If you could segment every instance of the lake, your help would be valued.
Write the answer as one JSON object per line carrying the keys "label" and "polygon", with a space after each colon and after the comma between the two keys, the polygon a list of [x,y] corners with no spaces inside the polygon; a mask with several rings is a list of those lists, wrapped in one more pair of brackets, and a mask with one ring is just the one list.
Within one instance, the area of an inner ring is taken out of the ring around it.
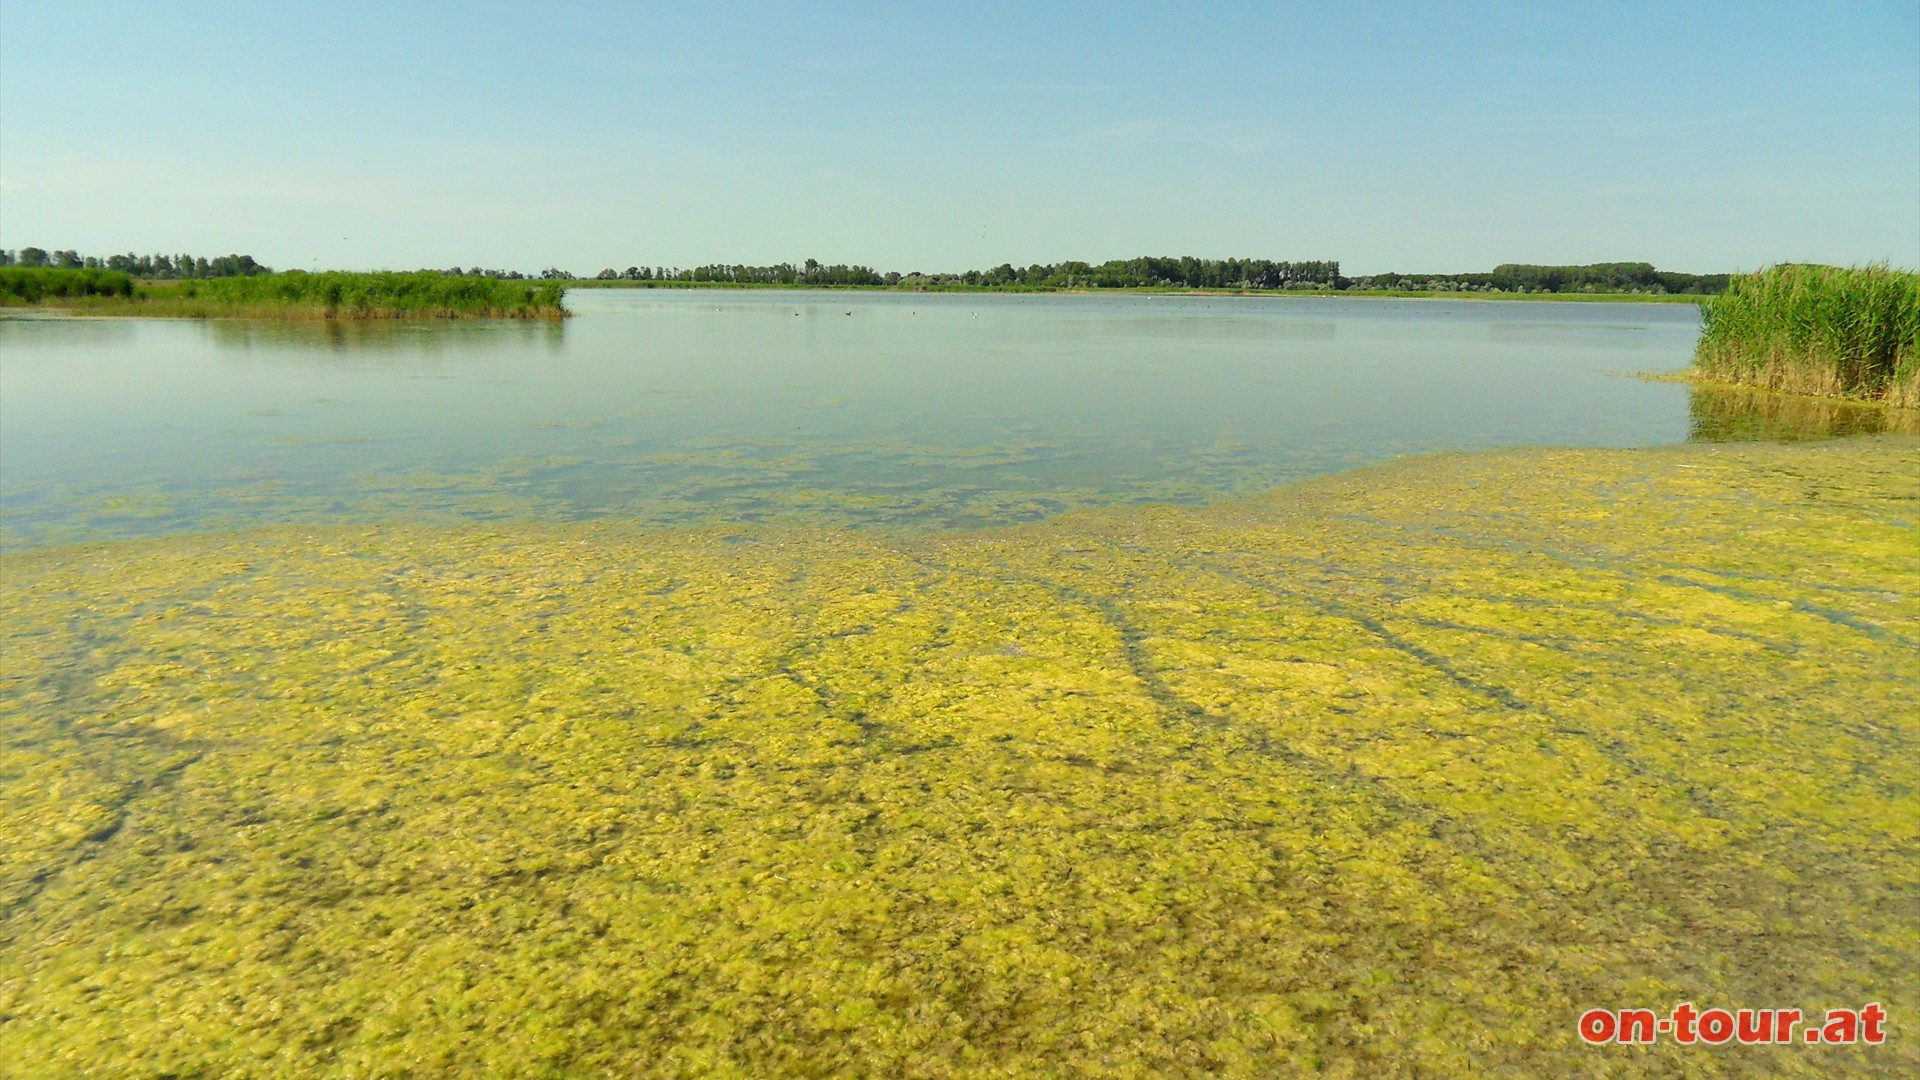
{"label": "lake", "polygon": [[1630,446],[1683,441],[1693,427],[1687,387],[1626,377],[1687,366],[1700,321],[1693,305],[1140,296],[573,290],[566,323],[331,324],[48,319],[0,320],[0,494],[6,547],[280,523],[621,518],[663,523],[793,520],[898,528],[966,528],[1025,521],[1084,505],[1207,502],[1406,453],[1519,445]]}

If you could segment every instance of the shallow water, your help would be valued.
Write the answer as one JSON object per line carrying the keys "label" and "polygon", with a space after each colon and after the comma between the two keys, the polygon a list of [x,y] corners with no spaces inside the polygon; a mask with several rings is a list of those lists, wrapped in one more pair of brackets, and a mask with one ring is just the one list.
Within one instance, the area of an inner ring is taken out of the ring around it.
{"label": "shallow water", "polygon": [[[1428,456],[1206,508],[1114,508],[987,532],[908,536],[835,528],[640,528],[618,523],[271,529],[0,554],[0,608],[9,642],[0,693],[0,1058],[55,1075],[1043,1076],[1574,1076],[1595,1071],[1573,1019],[1597,1003],[1920,1008],[1920,441],[1898,437],[1843,442]],[[1610,1076],[1914,1076],[1920,1050],[1896,1034],[1882,1047],[1642,1047],[1609,1062]]]}
{"label": "shallow water", "polygon": [[1517,445],[1634,446],[1682,441],[1690,431],[1687,388],[1618,376],[1684,368],[1699,322],[1693,306],[1257,298],[938,295],[574,290],[565,324],[340,325],[108,320],[0,320],[0,496],[6,546],[279,523],[614,518],[676,523],[794,518],[837,524],[966,527],[1030,520],[1076,506],[1214,500],[1413,451]]}

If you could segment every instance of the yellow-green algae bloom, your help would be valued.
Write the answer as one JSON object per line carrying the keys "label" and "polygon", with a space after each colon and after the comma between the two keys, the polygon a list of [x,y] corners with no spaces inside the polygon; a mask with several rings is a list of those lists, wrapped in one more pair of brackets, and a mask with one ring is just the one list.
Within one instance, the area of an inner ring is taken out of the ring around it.
{"label": "yellow-green algae bloom", "polygon": [[[1002,531],[909,535],[818,528],[660,529],[613,525],[291,529],[52,548],[4,555],[0,594],[0,1071],[25,1076],[1555,1076],[1914,1075],[1920,1065],[1920,682],[1920,440],[1889,436],[1831,444],[1432,455],[1209,508],[1087,511]],[[1702,1007],[1887,1007],[1893,1036],[1881,1047],[1586,1047],[1574,1024],[1585,1007],[1669,1009],[1683,999]]]}

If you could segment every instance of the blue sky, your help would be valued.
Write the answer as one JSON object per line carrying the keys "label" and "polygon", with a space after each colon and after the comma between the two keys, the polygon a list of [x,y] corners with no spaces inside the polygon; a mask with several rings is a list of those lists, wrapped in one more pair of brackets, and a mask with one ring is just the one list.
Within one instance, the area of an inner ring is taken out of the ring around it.
{"label": "blue sky", "polygon": [[277,267],[559,266],[584,274],[606,266],[822,259],[912,271],[1159,254],[1340,259],[1346,271],[1487,269],[1499,262],[1651,261],[1664,268],[1710,272],[1792,260],[1920,266],[1920,3],[1727,4],[875,5],[402,4],[0,3],[0,246],[250,253]]}

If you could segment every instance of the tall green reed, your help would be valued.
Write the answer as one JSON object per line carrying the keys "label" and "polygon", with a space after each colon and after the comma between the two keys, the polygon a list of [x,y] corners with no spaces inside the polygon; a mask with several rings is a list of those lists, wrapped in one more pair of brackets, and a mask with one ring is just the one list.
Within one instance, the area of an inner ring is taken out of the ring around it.
{"label": "tall green reed", "polygon": [[265,276],[221,278],[187,282],[171,291],[176,298],[242,310],[265,307],[277,307],[321,313],[329,317],[383,318],[479,316],[500,317],[557,317],[564,314],[561,285],[555,282],[533,282],[449,275],[431,271],[354,273],[333,271],[312,273],[293,271]]}
{"label": "tall green reed", "polygon": [[1695,370],[1709,379],[1790,392],[1878,401],[1905,407],[1920,407],[1920,275],[1879,264],[1852,268],[1783,263],[1758,272],[1734,276],[1726,293],[1705,303],[1703,332],[1696,350]]}

